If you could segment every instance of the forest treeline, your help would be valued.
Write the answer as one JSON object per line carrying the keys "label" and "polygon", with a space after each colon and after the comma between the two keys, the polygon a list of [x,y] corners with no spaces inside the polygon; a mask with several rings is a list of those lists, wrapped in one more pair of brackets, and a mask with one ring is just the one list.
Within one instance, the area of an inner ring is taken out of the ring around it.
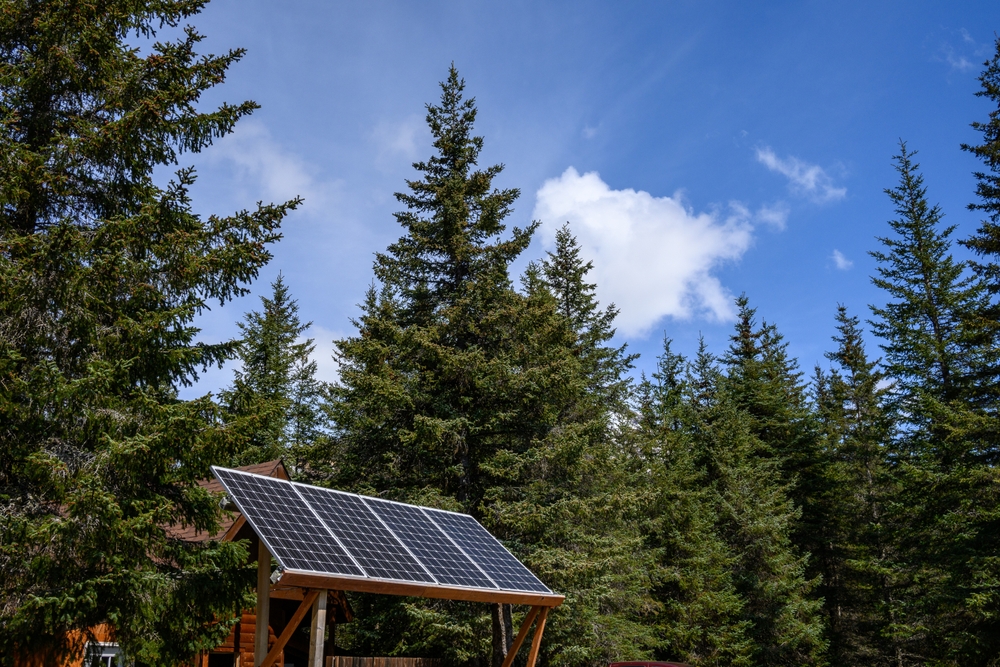
{"label": "forest treeline", "polygon": [[[997,666],[1000,660],[1000,39],[979,80],[991,114],[972,125],[980,142],[959,147],[982,161],[970,207],[983,217],[976,234],[958,240],[927,192],[913,148],[902,142],[893,158],[899,180],[885,189],[896,213],[872,244],[883,305],[837,308],[827,360],[808,373],[799,367],[781,333],[742,295],[728,346],[683,358],[665,338],[652,375],[634,376],[635,355],[613,342],[616,308],[598,303],[589,263],[567,224],[558,229],[554,249],[511,275],[539,226],[506,227],[520,192],[493,185],[503,166],[479,166],[483,140],[474,133],[477,109],[453,66],[426,113],[434,147],[397,197],[401,237],[374,258],[375,282],[364,295],[352,335],[335,342],[339,380],[321,383],[297,302],[280,276],[231,342],[200,343],[195,319],[204,309],[247,293],[299,199],[218,216],[198,216],[189,197],[195,171],[179,166],[168,185],[156,185],[152,170],[204,149],[257,107],[252,101],[203,110],[198,101],[244,52],[200,57],[195,29],[156,43],[156,30],[183,25],[203,7],[201,0],[143,2],[6,1],[0,14],[0,519],[0,659],[5,665],[35,651],[80,650],[87,628],[111,622],[126,653],[143,665],[175,665],[224,639],[240,609],[251,606],[254,575],[245,543],[188,543],[171,537],[170,524],[211,530],[223,515],[218,500],[196,484],[212,465],[242,465],[281,457],[301,481],[471,513],[567,601],[551,613],[540,658],[545,667],[595,666],[623,659],[674,659],[700,666]],[[355,594],[356,620],[338,629],[337,646],[354,654],[437,656],[454,665],[495,665],[524,609]],[[205,367],[229,360],[239,368],[226,390],[191,401],[177,396]],[[156,44],[144,54],[127,45],[136,34]]]}

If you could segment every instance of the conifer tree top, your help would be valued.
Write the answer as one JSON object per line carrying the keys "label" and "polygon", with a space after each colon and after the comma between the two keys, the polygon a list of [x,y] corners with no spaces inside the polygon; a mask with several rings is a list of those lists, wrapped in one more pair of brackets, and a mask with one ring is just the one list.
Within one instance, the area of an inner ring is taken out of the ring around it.
{"label": "conifer tree top", "polygon": [[484,139],[472,134],[477,112],[474,98],[463,98],[465,83],[452,64],[446,80],[440,84],[442,92],[439,104],[428,104],[426,120],[434,140],[435,155],[412,166],[423,174],[420,180],[407,180],[409,191],[394,195],[407,209],[394,215],[406,234],[384,252],[377,255],[375,273],[385,286],[400,293],[414,312],[430,312],[454,302],[467,280],[477,275],[492,274],[495,279],[507,281],[507,266],[527,247],[536,224],[524,229],[514,228],[509,239],[501,238],[506,229],[503,221],[512,211],[512,204],[520,194],[518,189],[494,189],[493,180],[503,171],[503,164],[476,170]]}

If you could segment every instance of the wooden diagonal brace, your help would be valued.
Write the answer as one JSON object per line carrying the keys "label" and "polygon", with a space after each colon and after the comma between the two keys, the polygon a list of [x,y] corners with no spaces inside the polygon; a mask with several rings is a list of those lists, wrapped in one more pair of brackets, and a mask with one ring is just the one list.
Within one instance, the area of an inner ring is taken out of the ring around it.
{"label": "wooden diagonal brace", "polygon": [[526,637],[533,621],[538,614],[541,608],[534,605],[522,623],[517,636],[514,641],[503,662],[502,667],[511,667],[515,657]]}
{"label": "wooden diagonal brace", "polygon": [[[289,621],[274,645],[263,660],[258,667],[271,667],[291,637],[306,614],[311,608],[320,591],[314,589],[307,592],[304,596],[302,601]],[[262,621],[267,624],[267,618]],[[262,620],[258,618],[257,622],[260,623]]]}
{"label": "wooden diagonal brace", "polygon": [[541,610],[533,635],[531,647],[527,662],[526,667],[534,667],[539,650],[549,608],[546,607]]}

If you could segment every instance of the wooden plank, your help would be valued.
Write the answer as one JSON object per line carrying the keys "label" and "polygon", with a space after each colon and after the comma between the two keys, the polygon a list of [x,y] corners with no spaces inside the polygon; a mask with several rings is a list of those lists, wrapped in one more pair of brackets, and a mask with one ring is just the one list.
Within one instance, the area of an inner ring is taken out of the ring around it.
{"label": "wooden plank", "polygon": [[514,641],[503,662],[502,667],[511,667],[512,663],[522,644],[530,628],[532,623],[542,608],[534,605],[522,623],[517,636]]}
{"label": "wooden plank", "polygon": [[271,667],[274,663],[306,614],[311,608],[320,590],[311,590],[304,596],[303,600],[292,616],[274,645],[263,660],[257,667]]}
{"label": "wooden plank", "polygon": [[300,588],[278,587],[272,587],[269,594],[271,599],[279,599],[299,601],[303,600],[304,591]]}
{"label": "wooden plank", "polygon": [[323,652],[326,626],[327,604],[327,590],[319,590],[313,605],[310,627],[310,634],[309,655],[307,661],[307,667],[323,667]]}
{"label": "wooden plank", "polygon": [[348,577],[333,575],[320,575],[313,573],[286,569],[280,580],[282,586],[317,588],[441,599],[481,602],[497,602],[547,607],[559,606],[564,600],[564,596],[555,594],[526,593],[465,588],[449,586],[430,585]]}
{"label": "wooden plank", "polygon": [[254,661],[255,667],[260,667],[268,651],[269,603],[269,596],[271,584],[270,579],[270,566],[271,556],[263,540],[258,539],[257,601],[256,610],[256,619],[254,650]]}
{"label": "wooden plank", "polygon": [[544,629],[547,615],[549,608],[545,606],[541,611],[534,633],[526,667],[534,667],[539,650]]}

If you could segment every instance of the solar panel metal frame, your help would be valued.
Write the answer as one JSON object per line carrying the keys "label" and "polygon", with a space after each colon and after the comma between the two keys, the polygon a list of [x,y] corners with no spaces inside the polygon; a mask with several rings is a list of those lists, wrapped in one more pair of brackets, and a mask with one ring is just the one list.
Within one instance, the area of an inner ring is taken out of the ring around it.
{"label": "solar panel metal frame", "polygon": [[[321,588],[445,599],[526,604],[553,607],[562,603],[564,596],[553,593],[546,587],[546,591],[460,586],[440,583],[423,561],[410,551],[408,547],[369,505],[367,496],[339,491],[335,493],[356,497],[365,505],[399,543],[433,579],[434,583],[420,581],[390,579],[370,576],[352,552],[338,537],[297,487],[308,485],[267,476],[268,481],[289,485],[340,548],[363,574],[355,575],[288,568],[262,534],[254,517],[246,512],[243,505],[216,470],[259,478],[264,476],[237,470],[212,466],[213,473],[259,537],[280,562],[276,581],[280,580],[282,586],[296,586],[306,588]],[[495,583],[479,563],[468,555],[446,530],[433,520],[433,512],[445,512],[476,521],[472,516],[372,497],[372,501],[398,504],[419,510],[489,581]],[[491,538],[506,551],[505,547],[490,534]],[[524,567],[511,553],[512,558]]]}

